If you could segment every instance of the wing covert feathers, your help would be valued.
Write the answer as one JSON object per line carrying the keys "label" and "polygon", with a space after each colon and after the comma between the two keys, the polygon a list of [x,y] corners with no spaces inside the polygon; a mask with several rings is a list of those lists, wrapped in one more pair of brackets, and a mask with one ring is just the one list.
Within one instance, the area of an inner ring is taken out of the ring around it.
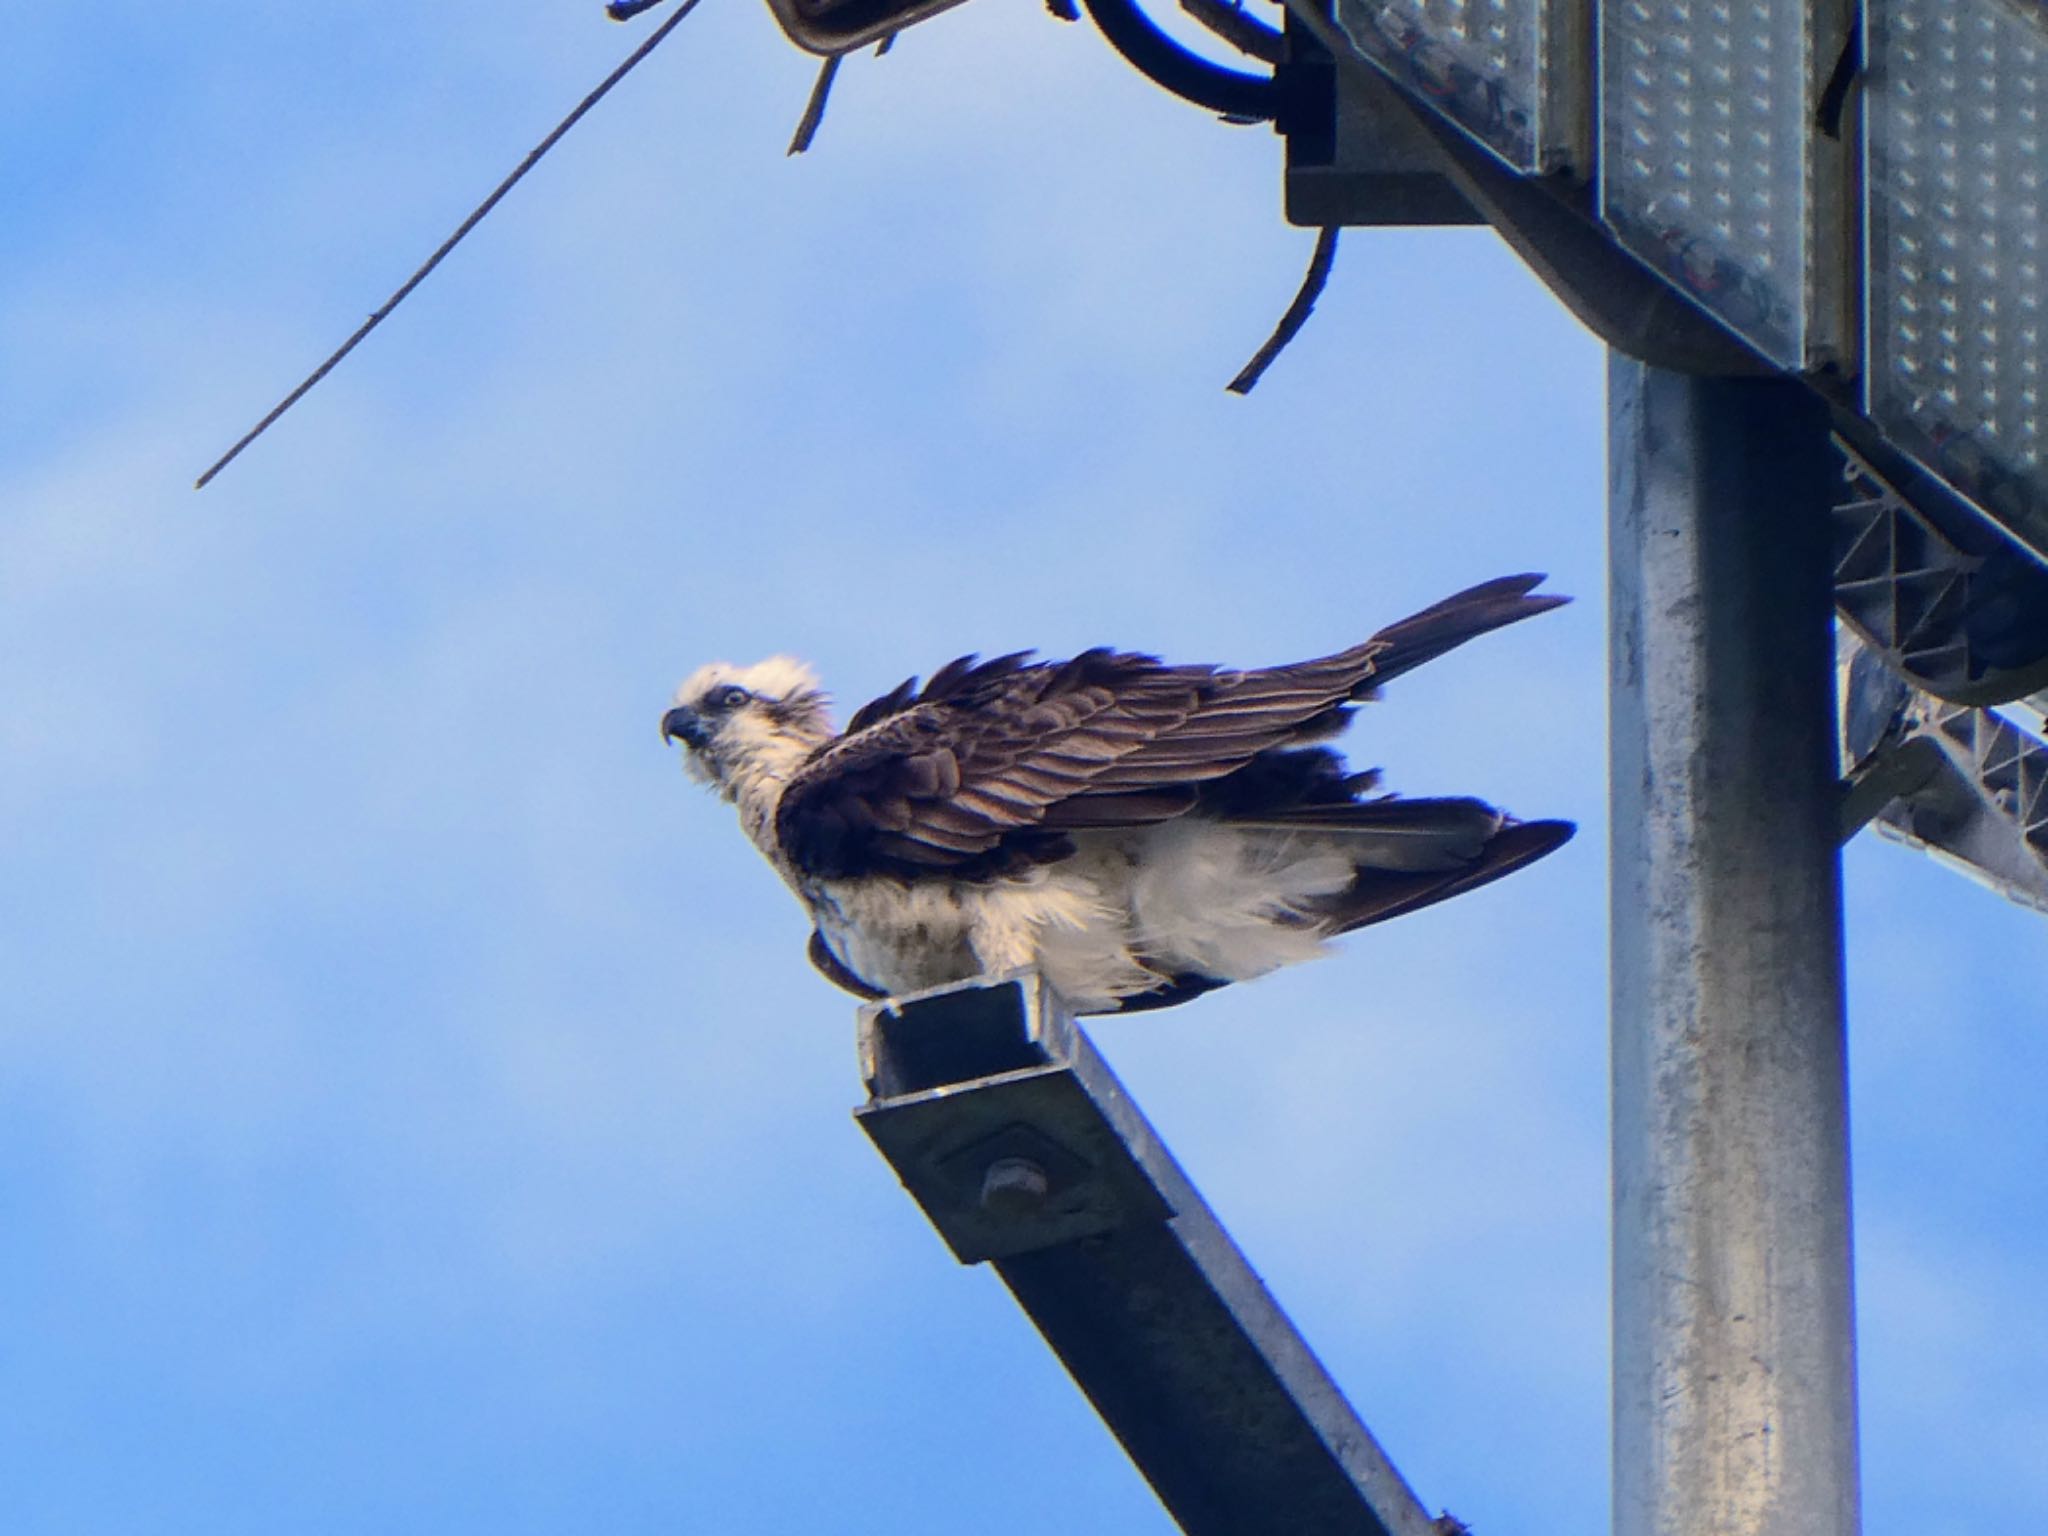
{"label": "wing covert feathers", "polygon": [[[1402,620],[1348,651],[1289,665],[1241,671],[1164,664],[1153,656],[1096,648],[1063,662],[1032,662],[1028,651],[982,661],[970,655],[946,664],[920,689],[912,678],[856,712],[843,735],[816,751],[789,782],[777,813],[776,836],[796,869],[820,878],[943,873],[958,879],[987,879],[1071,854],[1070,831],[1152,825],[1193,811],[1233,819],[1364,830],[1375,816],[1389,838],[1419,824],[1402,816],[1468,816],[1478,802],[1360,802],[1373,776],[1348,773],[1333,752],[1311,745],[1341,730],[1354,703],[1374,697],[1380,684],[1483,634],[1567,601],[1533,592],[1541,576],[1518,575],[1480,584]],[[1399,814],[1378,806],[1436,807]]]}

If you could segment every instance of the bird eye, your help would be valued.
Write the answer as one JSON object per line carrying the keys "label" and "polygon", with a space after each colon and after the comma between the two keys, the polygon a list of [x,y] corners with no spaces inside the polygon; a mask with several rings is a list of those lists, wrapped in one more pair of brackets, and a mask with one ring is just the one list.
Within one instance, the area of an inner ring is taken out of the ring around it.
{"label": "bird eye", "polygon": [[732,710],[748,702],[752,696],[748,690],[741,686],[729,684],[713,690],[706,701],[712,708],[722,711]]}

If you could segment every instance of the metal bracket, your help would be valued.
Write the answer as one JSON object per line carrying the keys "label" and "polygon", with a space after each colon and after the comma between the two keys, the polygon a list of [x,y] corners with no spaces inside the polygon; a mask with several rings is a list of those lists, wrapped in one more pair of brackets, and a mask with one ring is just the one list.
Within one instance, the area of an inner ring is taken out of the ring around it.
{"label": "metal bracket", "polygon": [[1316,227],[1479,225],[1486,221],[1444,173],[1443,158],[1389,81],[1364,71],[1340,67],[1324,45],[1290,10],[1285,16],[1286,63],[1279,76],[1287,85],[1290,107],[1279,125],[1285,137],[1284,216],[1294,226]]}
{"label": "metal bracket", "polygon": [[1187,1536],[1282,1532],[1290,1536],[1431,1536],[1456,1526],[1433,1522],[1062,1004],[1034,972],[1021,972],[871,1004],[859,1012],[859,1057],[870,1097],[855,1117],[963,1264],[989,1260]]}
{"label": "metal bracket", "polygon": [[1775,371],[1769,363],[1612,240],[1596,222],[1588,187],[1564,174],[1530,178],[1515,173],[1453,123],[1421,103],[1356,52],[1331,15],[1329,0],[1285,0],[1291,23],[1317,38],[1341,72],[1373,82],[1371,98],[1380,117],[1400,122],[1398,151],[1437,171],[1461,200],[1490,224],[1578,319],[1612,348],[1656,365],[1694,373],[1733,376],[1767,376]]}
{"label": "metal bracket", "polygon": [[1881,836],[1923,850],[2019,904],[2048,913],[2048,743],[1991,712],[1946,702],[1913,687],[1854,634],[1844,636],[1838,652],[1844,761],[1850,764],[1843,797],[1843,836],[1873,821]]}

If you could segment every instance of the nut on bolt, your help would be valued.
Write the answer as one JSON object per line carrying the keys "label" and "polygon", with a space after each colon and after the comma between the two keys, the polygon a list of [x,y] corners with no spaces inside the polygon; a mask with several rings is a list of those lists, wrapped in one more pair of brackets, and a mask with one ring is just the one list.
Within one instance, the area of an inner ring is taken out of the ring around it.
{"label": "nut on bolt", "polygon": [[1047,1172],[1037,1163],[1025,1157],[1005,1156],[991,1161],[984,1174],[980,1196],[981,1206],[991,1214],[1002,1218],[1017,1219],[1034,1213],[1043,1205],[1049,1189]]}

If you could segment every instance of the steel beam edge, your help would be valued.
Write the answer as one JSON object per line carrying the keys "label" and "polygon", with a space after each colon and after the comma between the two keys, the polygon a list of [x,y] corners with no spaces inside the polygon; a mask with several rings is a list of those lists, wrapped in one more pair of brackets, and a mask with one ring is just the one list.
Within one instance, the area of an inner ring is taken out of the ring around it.
{"label": "steel beam edge", "polygon": [[1037,974],[1024,971],[872,1004],[860,1010],[860,1059],[870,1097],[855,1117],[962,1263],[990,1262],[1187,1536],[1236,1536],[1264,1530],[1298,1536],[1429,1536],[1457,1526],[1432,1520],[1063,1005]]}

